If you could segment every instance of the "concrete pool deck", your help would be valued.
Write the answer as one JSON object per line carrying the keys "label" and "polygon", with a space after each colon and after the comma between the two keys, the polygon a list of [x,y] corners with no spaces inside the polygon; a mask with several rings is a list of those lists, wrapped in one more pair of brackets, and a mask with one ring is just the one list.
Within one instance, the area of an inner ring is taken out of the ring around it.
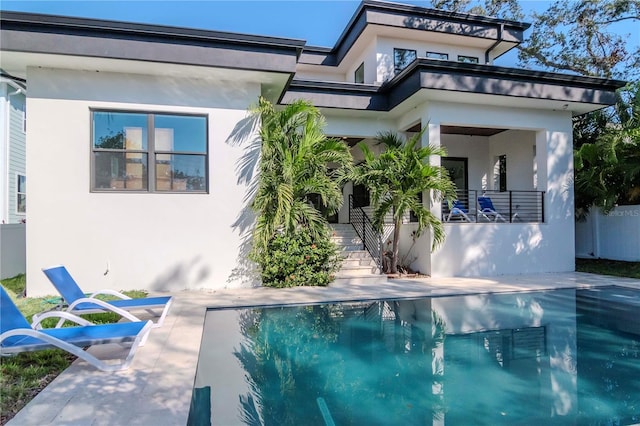
{"label": "concrete pool deck", "polygon": [[[12,426],[23,425],[186,425],[196,370],[204,319],[207,308],[289,304],[388,298],[489,293],[616,285],[640,290],[640,280],[582,273],[557,273],[555,274],[507,276],[485,278],[439,278],[382,280],[373,283],[343,282],[326,287],[301,287],[290,289],[274,289],[264,288],[209,291],[186,291],[174,293],[175,302],[161,329],[153,329],[145,346],[138,350],[129,370],[113,373],[100,372],[83,361],[76,361],[41,392],[7,424]],[[89,350],[101,357],[119,356],[123,349],[115,344],[99,348]]]}

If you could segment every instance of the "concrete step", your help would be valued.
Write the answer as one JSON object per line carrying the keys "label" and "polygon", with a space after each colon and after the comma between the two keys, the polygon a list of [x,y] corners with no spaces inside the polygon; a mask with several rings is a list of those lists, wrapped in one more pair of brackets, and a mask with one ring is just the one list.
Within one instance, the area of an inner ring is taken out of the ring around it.
{"label": "concrete step", "polygon": [[376,266],[374,261],[371,257],[367,257],[353,258],[348,257],[343,259],[342,267],[369,267]]}
{"label": "concrete step", "polygon": [[332,238],[360,238],[356,231],[334,231],[332,234]]}
{"label": "concrete step", "polygon": [[360,238],[356,237],[332,237],[331,239],[335,244],[339,246],[348,245],[358,245],[362,248],[362,242]]}
{"label": "concrete step", "polygon": [[360,251],[362,251],[362,247],[363,249],[362,243],[358,244],[338,245],[338,249],[343,252]]}
{"label": "concrete step", "polygon": [[377,266],[373,265],[368,265],[360,266],[362,265],[351,266],[343,264],[338,273],[338,274],[346,276],[356,276],[372,274],[378,274],[379,272]]}
{"label": "concrete step", "polygon": [[333,223],[329,225],[331,226],[330,227],[334,229],[342,229],[349,228],[353,229],[353,225],[349,223]]}
{"label": "concrete step", "polygon": [[375,284],[380,283],[387,282],[387,277],[383,274],[371,274],[355,276],[343,276],[338,273],[334,281],[329,284],[330,287],[336,287],[365,284]]}
{"label": "concrete step", "polygon": [[354,233],[356,232],[354,228],[351,224],[345,224],[347,225],[342,225],[338,226],[332,225],[331,228],[333,232],[338,233]]}
{"label": "concrete step", "polygon": [[344,231],[332,231],[332,236],[337,237],[359,237],[358,233],[354,230],[346,230]]}
{"label": "concrete step", "polygon": [[343,251],[342,255],[343,259],[370,259],[372,260],[371,256],[366,250],[358,249],[360,250],[355,250]]}

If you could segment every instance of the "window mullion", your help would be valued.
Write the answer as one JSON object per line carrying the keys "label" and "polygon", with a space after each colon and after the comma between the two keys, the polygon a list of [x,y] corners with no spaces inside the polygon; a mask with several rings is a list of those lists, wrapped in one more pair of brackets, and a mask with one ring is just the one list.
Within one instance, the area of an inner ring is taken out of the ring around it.
{"label": "window mullion", "polygon": [[156,170],[155,166],[156,162],[155,145],[155,140],[154,115],[149,113],[148,118],[148,133],[147,137],[148,155],[147,162],[148,160],[148,168],[147,172],[148,184],[148,188],[149,192],[156,192]]}

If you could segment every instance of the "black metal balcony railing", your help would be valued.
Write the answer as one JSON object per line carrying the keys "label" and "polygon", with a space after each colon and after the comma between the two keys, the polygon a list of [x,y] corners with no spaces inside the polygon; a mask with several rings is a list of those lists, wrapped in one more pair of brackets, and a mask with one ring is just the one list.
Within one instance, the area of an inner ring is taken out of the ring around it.
{"label": "black metal balcony railing", "polygon": [[363,243],[363,249],[367,250],[376,263],[376,265],[382,272],[382,254],[383,256],[381,234],[375,229],[372,222],[364,210],[360,207],[354,207],[353,195],[349,195],[349,221],[353,226]]}
{"label": "black metal balcony railing", "polygon": [[442,222],[485,222],[508,223],[541,223],[545,222],[544,211],[544,191],[504,191],[458,190],[456,203],[450,208],[447,202],[442,202]]}

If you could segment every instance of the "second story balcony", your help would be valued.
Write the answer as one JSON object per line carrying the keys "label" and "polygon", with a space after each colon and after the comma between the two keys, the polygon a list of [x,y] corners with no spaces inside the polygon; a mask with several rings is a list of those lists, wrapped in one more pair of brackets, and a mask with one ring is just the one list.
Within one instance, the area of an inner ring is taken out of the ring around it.
{"label": "second story balcony", "polygon": [[545,191],[501,191],[465,190],[458,190],[457,199],[450,207],[445,201],[442,206],[442,213],[441,220],[446,223],[544,223],[544,201]]}

